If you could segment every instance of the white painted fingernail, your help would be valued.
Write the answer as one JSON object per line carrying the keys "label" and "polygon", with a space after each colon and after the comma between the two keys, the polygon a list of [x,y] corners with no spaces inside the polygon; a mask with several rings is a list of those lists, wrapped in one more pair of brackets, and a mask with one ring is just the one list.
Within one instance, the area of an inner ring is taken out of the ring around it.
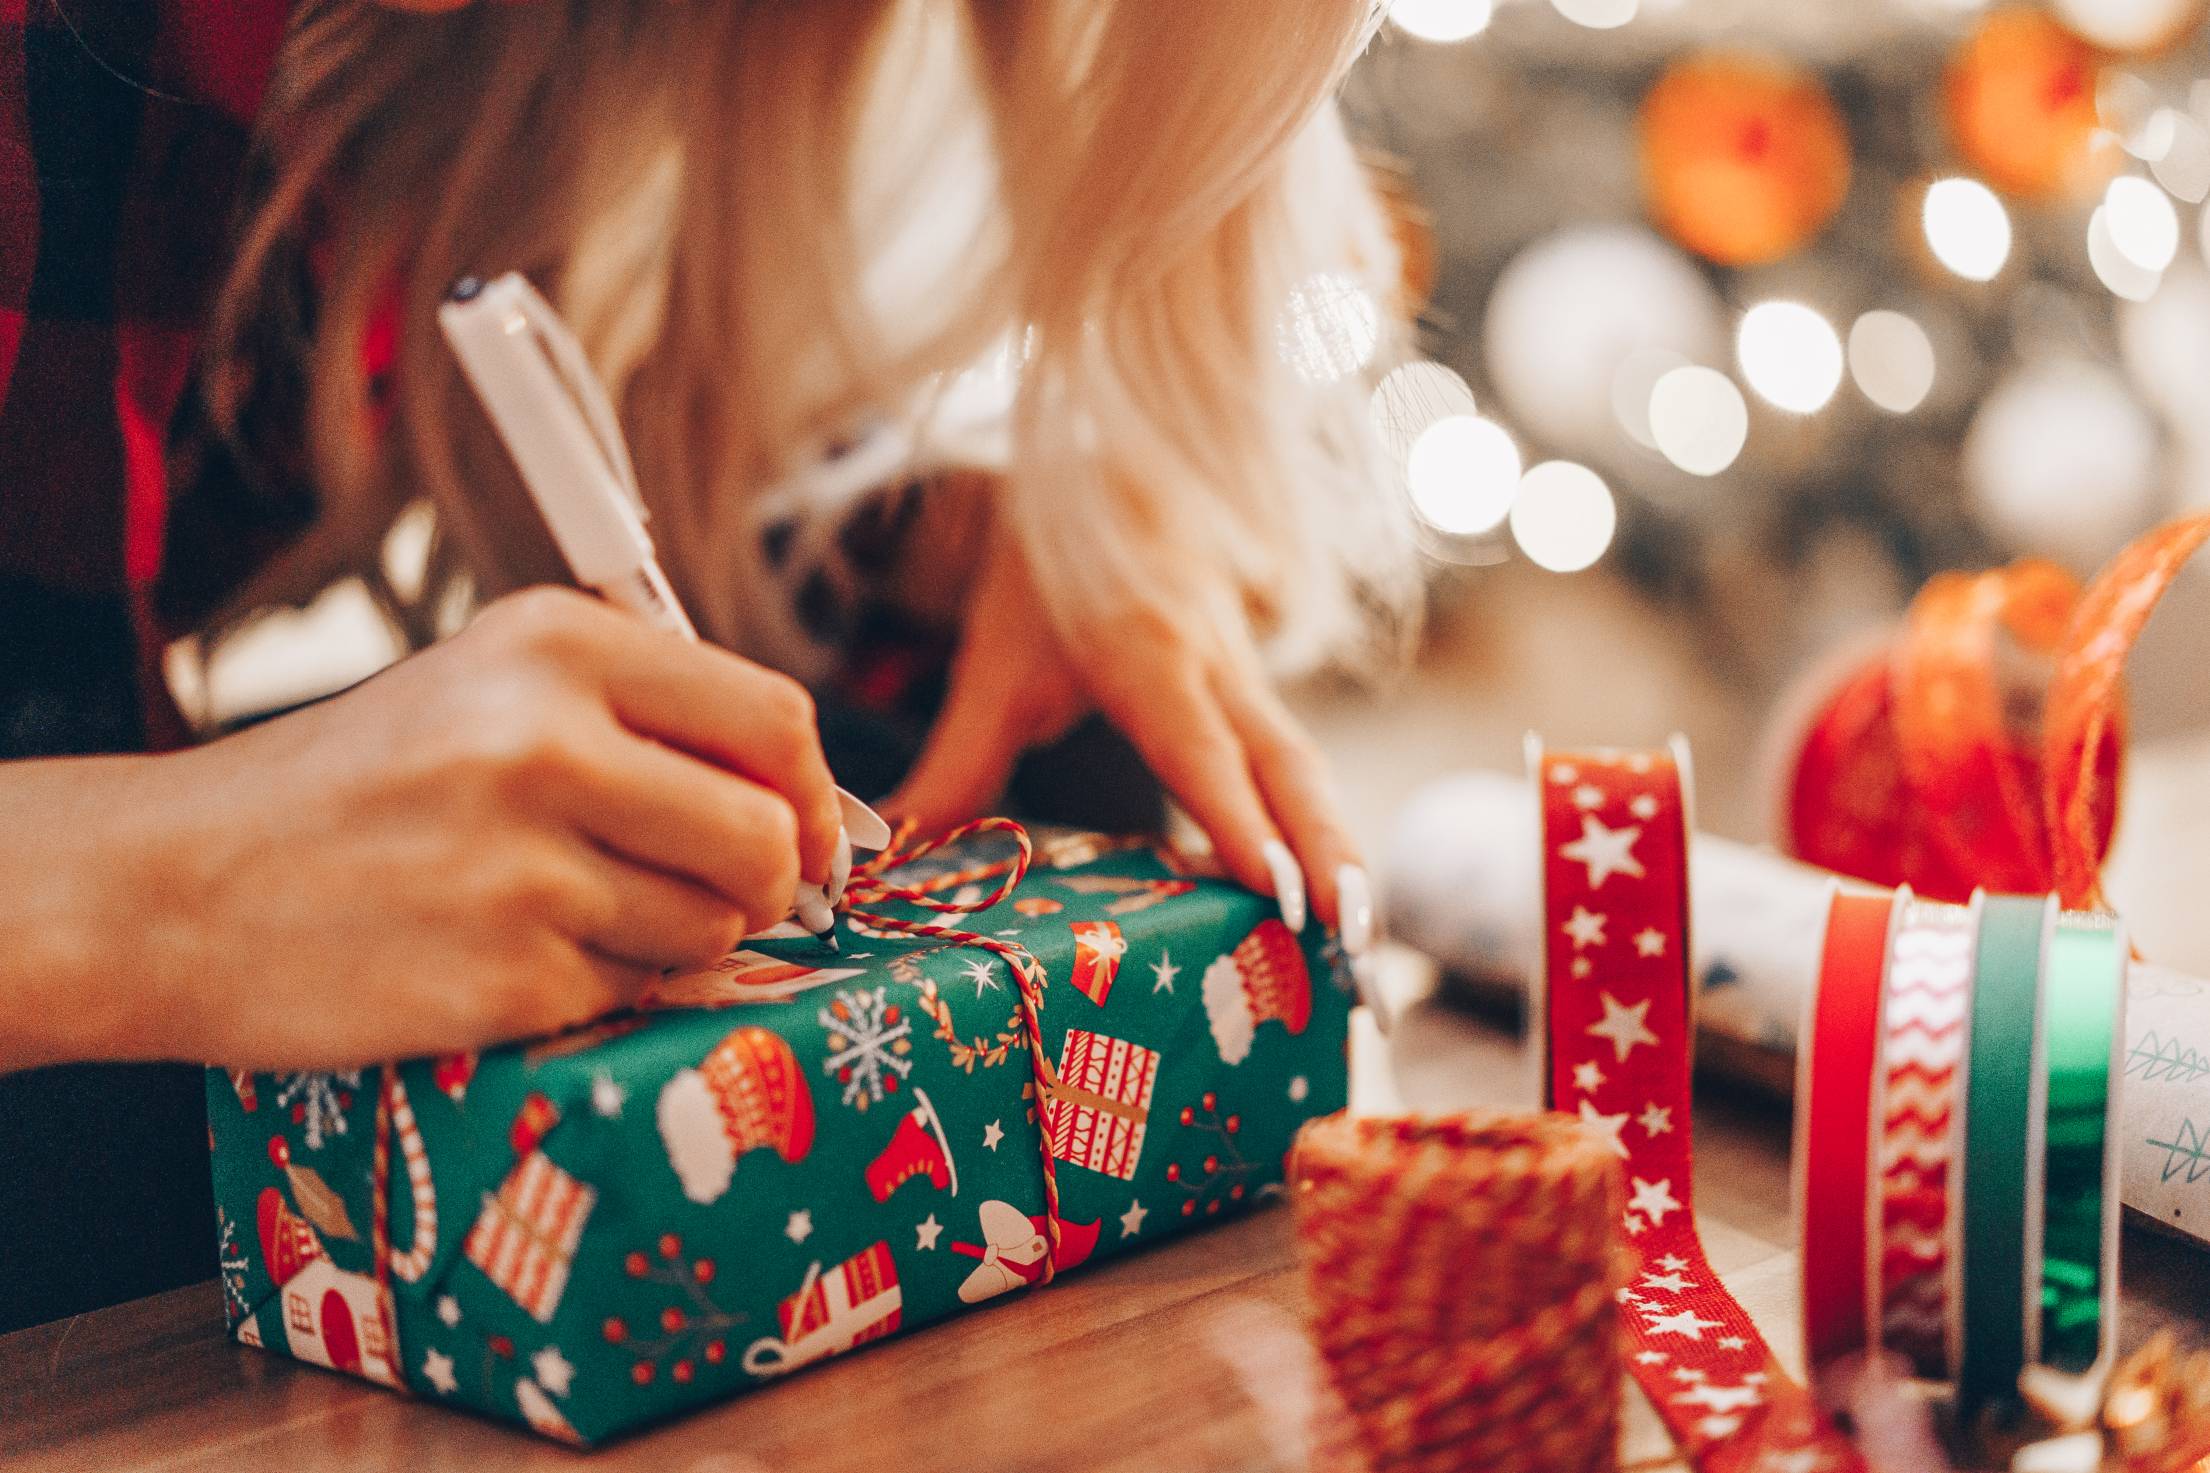
{"label": "white painted fingernail", "polygon": [[1306,894],[1303,875],[1293,855],[1284,842],[1276,838],[1262,845],[1262,856],[1269,869],[1275,897],[1279,905],[1283,921],[1292,931],[1302,932],[1307,918]]}
{"label": "white painted fingernail", "polygon": [[1374,944],[1376,931],[1371,885],[1366,871],[1361,865],[1347,864],[1340,867],[1337,873],[1339,932],[1345,954],[1354,960],[1367,956]]}
{"label": "white painted fingernail", "polygon": [[837,792],[846,828],[853,844],[860,848],[879,851],[891,844],[892,828],[874,809],[851,793],[839,787]]}
{"label": "white painted fingernail", "polygon": [[806,929],[818,937],[833,933],[835,926],[834,914],[820,887],[801,881],[794,892],[794,908],[799,919]]}
{"label": "white painted fingernail", "polygon": [[832,859],[832,868],[826,892],[827,903],[832,907],[841,903],[848,883],[853,863],[853,848],[848,829],[840,826],[835,850]]}

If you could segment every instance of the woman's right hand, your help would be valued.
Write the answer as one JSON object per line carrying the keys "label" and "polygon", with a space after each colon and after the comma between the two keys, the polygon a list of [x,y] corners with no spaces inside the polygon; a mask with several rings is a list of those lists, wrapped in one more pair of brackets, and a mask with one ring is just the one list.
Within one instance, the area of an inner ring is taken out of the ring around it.
{"label": "woman's right hand", "polygon": [[712,647],[687,642],[577,593],[536,589],[496,603],[463,633],[332,700],[184,754],[0,764],[0,985],[0,1067],[78,1058],[180,1058],[239,1067],[328,1068],[485,1045],[576,1024],[622,1004],[663,968],[705,965],[787,912],[796,880],[826,881],[841,819],[807,695],[795,682]]}

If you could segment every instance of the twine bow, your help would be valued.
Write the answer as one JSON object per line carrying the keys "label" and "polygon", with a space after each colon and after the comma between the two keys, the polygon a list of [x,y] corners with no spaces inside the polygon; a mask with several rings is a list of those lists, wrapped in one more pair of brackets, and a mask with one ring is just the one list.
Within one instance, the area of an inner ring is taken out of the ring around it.
{"label": "twine bow", "polygon": [[[1048,976],[1033,954],[1015,942],[936,922],[884,915],[872,907],[897,901],[944,915],[970,915],[993,908],[1007,900],[1022,883],[1033,860],[1033,846],[1025,828],[1011,819],[991,817],[968,822],[933,840],[914,842],[912,822],[901,823],[888,847],[855,869],[839,907],[850,921],[867,931],[941,939],[955,945],[984,949],[1006,960],[1015,977],[1018,1015],[1029,1050],[1037,1101],[1040,1150],[1044,1186],[1046,1253],[1039,1282],[1048,1284],[1055,1275],[1062,1234],[1059,1190],[1047,1116],[1052,1103],[1062,1092],[1057,1073],[1047,1058],[1039,1023]],[[962,840],[982,833],[1003,833],[1013,838],[1018,851],[1009,858],[935,876],[914,887],[891,882],[889,874]],[[985,895],[965,900],[939,900],[938,893],[959,890],[995,878],[1000,883]]]}

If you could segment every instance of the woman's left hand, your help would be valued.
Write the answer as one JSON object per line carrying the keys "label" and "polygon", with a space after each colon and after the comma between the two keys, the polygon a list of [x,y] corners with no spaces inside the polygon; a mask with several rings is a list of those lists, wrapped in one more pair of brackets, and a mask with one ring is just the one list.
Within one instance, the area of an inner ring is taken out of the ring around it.
{"label": "woman's left hand", "polygon": [[1179,622],[1145,610],[1096,619],[1071,644],[1056,637],[1026,560],[1008,538],[996,537],[970,596],[945,703],[916,765],[885,808],[935,831],[974,816],[997,799],[1022,753],[1064,735],[1083,715],[1096,710],[1125,735],[1192,819],[1209,835],[1224,869],[1245,887],[1276,896],[1291,927],[1302,930],[1308,903],[1325,924],[1340,926],[1346,951],[1356,964],[1367,957],[1374,935],[1370,886],[1353,842],[1340,819],[1320,753],[1272,689],[1247,638],[1211,627],[1198,610]]}

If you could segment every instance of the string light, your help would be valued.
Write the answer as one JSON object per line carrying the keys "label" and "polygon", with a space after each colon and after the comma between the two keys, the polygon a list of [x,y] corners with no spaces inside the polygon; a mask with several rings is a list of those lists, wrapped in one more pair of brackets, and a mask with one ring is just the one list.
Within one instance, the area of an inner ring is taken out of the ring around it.
{"label": "string light", "polygon": [[1979,282],[1993,280],[2006,262],[2012,245],[2012,228],[2006,209],[1990,188],[1973,179],[1949,178],[1936,181],[1927,191],[1923,207],[1923,225],[1930,249],[1943,266],[1964,279]]}
{"label": "string light", "polygon": [[1508,433],[1492,421],[1472,415],[1450,415],[1428,426],[1415,440],[1407,460],[1407,481],[1413,508],[1434,529],[1452,535],[1476,535],[1495,529],[1511,510],[1520,482],[1522,457]]}
{"label": "string light", "polygon": [[1778,408],[1801,414],[1814,413],[1830,401],[1840,384],[1844,367],[1842,344],[1832,326],[1818,312],[1798,302],[1776,301],[1757,304],[1743,318],[1737,338],[1737,354],[1749,386]]}
{"label": "string light", "polygon": [[2168,44],[2190,20],[2194,0],[2054,0],[2053,7],[2062,21],[2089,42],[2110,51],[2128,52],[2153,50]]}
{"label": "string light", "polygon": [[1652,389],[1649,401],[1649,420],[1657,447],[1677,468],[1696,476],[1716,476],[1733,465],[1747,442],[1748,407],[1739,389],[1726,375],[1708,367],[1690,365],[1667,372]]}
{"label": "string light", "polygon": [[1640,0],[1552,0],[1555,9],[1565,18],[1586,28],[1600,30],[1613,29],[1626,25],[1636,17]]}
{"label": "string light", "polygon": [[1530,469],[1522,480],[1510,509],[1510,528],[1516,544],[1531,561],[1552,572],[1571,573],[1594,565],[1609,547],[1616,529],[1617,511],[1613,495],[1602,479],[1587,467],[1567,461],[1548,461]]}
{"label": "string light", "polygon": [[1292,288],[1277,328],[1279,351],[1301,378],[1316,384],[1336,382],[1362,371],[1372,360],[1379,345],[1382,321],[1380,308],[1372,293],[1354,278],[1342,272],[1320,272]]}
{"label": "string light", "polygon": [[2171,200],[2155,183],[2137,176],[2121,175],[2110,182],[2099,212],[2105,220],[2111,244],[2126,261],[2146,272],[2160,274],[2175,258],[2179,243],[2179,221]]}
{"label": "string light", "polygon": [[1433,43],[1459,42],[1477,35],[1489,25],[1493,11],[1493,0],[1396,0],[1390,11],[1390,20],[1408,35]]}
{"label": "string light", "polygon": [[1933,389],[1936,367],[1933,345],[1923,328],[1909,316],[1896,311],[1874,310],[1861,315],[1853,325],[1848,342],[1848,360],[1852,377],[1867,399],[1891,413],[1904,414],[1916,409]]}

